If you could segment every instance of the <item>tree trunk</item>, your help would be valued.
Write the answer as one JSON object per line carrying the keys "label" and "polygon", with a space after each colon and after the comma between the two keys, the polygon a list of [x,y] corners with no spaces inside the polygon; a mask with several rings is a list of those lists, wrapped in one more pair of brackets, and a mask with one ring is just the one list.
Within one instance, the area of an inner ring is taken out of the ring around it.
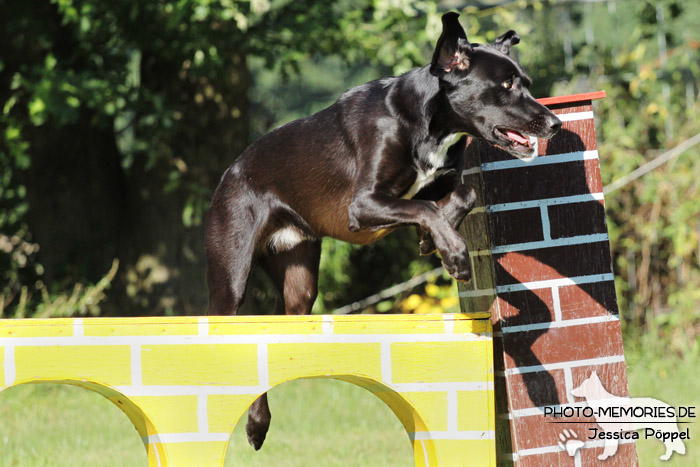
{"label": "tree trunk", "polygon": [[81,113],[76,123],[64,126],[52,125],[50,121],[41,126],[28,130],[31,147],[31,166],[23,176],[30,208],[27,213],[27,220],[34,241],[40,245],[40,261],[45,268],[44,281],[51,286],[79,281],[95,282],[108,272],[113,259],[117,256],[118,231],[123,203],[124,180],[120,164],[120,156],[115,144],[113,132],[95,127],[92,121],[94,116],[93,112],[86,111]]}
{"label": "tree trunk", "polygon": [[[239,53],[227,74],[217,79],[193,78],[176,63],[163,63],[160,57],[144,57],[141,71],[142,87],[153,93],[161,93],[167,103],[176,102],[172,131],[151,131],[136,136],[159,135],[148,141],[150,153],[136,153],[132,167],[124,169],[113,129],[95,128],[93,112],[85,111],[76,124],[59,127],[48,123],[32,130],[31,166],[26,175],[29,205],[28,222],[35,241],[40,245],[40,260],[45,268],[45,279],[48,284],[69,284],[78,281],[96,282],[104,275],[115,257],[120,261],[119,272],[102,307],[103,314],[120,316],[205,313],[207,304],[203,217],[221,175],[248,143],[249,133],[247,94],[249,79],[245,56]],[[175,172],[181,182],[171,184]],[[183,221],[183,213],[188,214],[188,226]]]}

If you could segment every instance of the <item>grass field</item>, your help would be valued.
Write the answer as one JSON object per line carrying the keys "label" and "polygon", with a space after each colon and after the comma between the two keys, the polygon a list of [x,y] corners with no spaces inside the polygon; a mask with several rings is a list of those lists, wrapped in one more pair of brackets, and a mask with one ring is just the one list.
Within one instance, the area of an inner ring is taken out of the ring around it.
{"label": "grass field", "polygon": [[637,349],[633,350],[628,346],[625,353],[628,366],[628,376],[631,395],[635,397],[653,397],[673,406],[694,406],[696,417],[693,423],[678,425],[681,430],[689,427],[691,440],[685,441],[686,449],[686,454],[681,456],[674,453],[669,461],[662,461],[658,458],[665,452],[664,446],[661,441],[653,439],[645,440],[643,434],[636,444],[641,467],[652,466],[679,467],[700,466],[700,358],[690,358],[683,360],[676,357],[671,357],[663,359],[650,357]]}
{"label": "grass field", "polygon": [[[254,466],[277,467],[310,466],[413,466],[412,446],[399,421],[385,404],[365,390],[351,384],[332,380],[297,380],[273,389],[268,395],[274,422],[262,451],[256,452],[247,444],[244,427],[245,419],[240,420],[231,439],[225,466]],[[81,388],[56,384],[40,384],[15,387],[0,394],[0,466],[131,466],[146,465],[146,456],[140,438],[128,419],[118,408],[99,395]]]}
{"label": "grass field", "polygon": [[[270,404],[273,415],[273,424],[264,447],[260,452],[255,453],[245,440],[244,420],[240,421],[232,437],[226,460],[226,466],[260,466],[269,467],[316,466],[413,466],[410,443],[398,420],[384,404],[369,393],[348,383],[329,380],[298,380],[270,391]],[[55,384],[17,386],[0,394],[0,466],[131,466],[146,465],[146,457],[140,438],[124,414],[101,396],[80,388]],[[673,405],[692,405],[700,409],[700,366],[698,360],[684,361],[676,358],[664,359],[650,359],[637,352],[628,352],[629,376],[631,391],[634,396],[654,397]],[[665,451],[662,442],[655,440],[641,440],[638,445],[641,466],[700,466],[700,422],[690,425],[691,440],[686,442],[688,450],[685,456],[674,455],[670,462],[662,462],[657,458]]]}

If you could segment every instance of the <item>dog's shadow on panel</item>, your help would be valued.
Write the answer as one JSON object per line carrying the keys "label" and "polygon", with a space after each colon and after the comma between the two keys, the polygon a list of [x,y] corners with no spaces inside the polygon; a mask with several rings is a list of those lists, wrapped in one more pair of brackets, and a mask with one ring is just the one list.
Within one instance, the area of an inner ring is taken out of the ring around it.
{"label": "dog's shadow on panel", "polygon": [[[603,253],[601,265],[595,264],[599,258],[591,258],[587,250],[576,253],[576,246],[524,250],[517,253],[537,260],[542,268],[552,269],[563,277],[609,272],[611,263],[609,248]],[[494,327],[502,329],[515,326],[549,322],[554,316],[553,303],[547,303],[534,291],[527,289],[523,291],[498,294],[511,307],[507,317],[499,317]],[[548,165],[542,165],[528,169],[522,186],[507,187],[513,190],[531,190],[528,199],[542,199],[552,197],[549,184],[558,183],[575,194],[582,195],[591,194],[584,160],[564,163],[574,168],[567,170],[567,180],[554,180],[540,179],[531,172],[546,173]],[[551,219],[552,238],[565,238],[591,233],[607,233],[604,207],[600,202],[588,203],[584,214],[570,218],[572,211],[560,210],[559,216]],[[533,349],[539,338],[551,330],[549,326],[524,332],[504,334],[504,350],[518,368],[543,365]],[[529,397],[535,408],[562,404],[553,373],[545,370],[521,373]],[[601,306],[611,314],[618,314],[613,283],[577,284],[583,296],[591,299],[598,305],[586,300],[590,306]],[[546,155],[586,151],[586,147],[579,134],[563,129],[547,145]],[[528,281],[514,276],[494,257],[494,271],[497,284],[515,284]],[[502,151],[491,147],[487,149],[483,143],[478,143],[480,151]],[[563,232],[557,225],[558,221],[567,222]],[[487,204],[491,204],[488,193],[484,193]],[[582,274],[582,264],[590,270]],[[499,155],[500,160],[507,158],[504,152]],[[493,232],[493,222],[488,229]],[[562,213],[569,218],[562,220]],[[558,253],[554,248],[562,248]],[[589,201],[595,201],[592,195]]]}

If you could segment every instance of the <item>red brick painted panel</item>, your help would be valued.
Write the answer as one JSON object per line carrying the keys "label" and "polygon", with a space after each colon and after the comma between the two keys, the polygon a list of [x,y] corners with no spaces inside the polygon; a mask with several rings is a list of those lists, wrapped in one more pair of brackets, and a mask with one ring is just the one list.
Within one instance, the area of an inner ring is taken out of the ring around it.
{"label": "red brick painted panel", "polygon": [[539,208],[530,208],[508,211],[494,212],[489,214],[491,237],[491,241],[494,246],[536,241],[543,240],[543,233],[541,212]]}
{"label": "red brick painted panel", "polygon": [[618,315],[618,308],[616,298],[615,286],[613,281],[605,281],[603,282],[565,286],[559,288],[560,303],[563,320],[574,319],[597,316],[604,316],[610,314]]}
{"label": "red brick painted panel", "polygon": [[550,206],[548,208],[551,237],[554,239],[608,232],[607,228],[605,211],[603,200]]}
{"label": "red brick painted panel", "polygon": [[490,205],[515,202],[553,198],[591,193],[598,193],[602,191],[602,185],[598,160],[589,160],[500,170],[492,170],[483,172],[484,187],[486,203]]}
{"label": "red brick painted panel", "polygon": [[551,111],[557,115],[581,112],[588,111],[592,111],[592,104],[590,100],[582,102],[578,105],[573,105],[569,103],[563,104],[556,104],[547,106]]}
{"label": "red brick painted panel", "polygon": [[556,405],[568,403],[566,392],[564,369],[508,375],[508,394],[510,402],[510,410],[512,411],[530,408]]}
{"label": "red brick painted panel", "polygon": [[575,462],[574,457],[570,457],[565,451],[558,451],[560,452],[535,455],[522,457],[516,465],[520,467],[575,467]]}
{"label": "red brick painted panel", "polygon": [[521,291],[499,294],[498,299],[498,313],[499,325],[503,324],[507,326],[547,322],[554,320],[553,301],[551,289],[546,288],[530,291]]}
{"label": "red brick painted panel", "polygon": [[[581,463],[582,467],[604,466],[605,467],[629,467],[638,465],[638,461],[634,444],[632,443],[626,444],[618,444],[618,449],[615,455],[609,458],[604,461],[598,460],[598,456],[602,454],[604,448],[600,447],[585,449],[581,449]],[[660,442],[659,453],[663,453],[663,446]]]}
{"label": "red brick painted panel", "polygon": [[[628,396],[628,385],[626,375],[626,364],[623,362],[615,363],[591,366],[572,368],[572,375],[573,388],[580,386],[584,380],[590,377],[591,373],[595,370],[604,388],[613,395],[620,396]],[[637,459],[635,450],[631,444],[619,444],[617,453],[605,461],[605,466],[609,465],[623,467],[637,465]],[[582,465],[594,466],[602,464],[596,457],[602,453],[603,447],[581,450]],[[595,424],[587,425],[586,429],[594,427],[601,429],[601,425]],[[583,401],[583,398],[576,398],[577,401]],[[648,395],[640,395],[640,397],[644,397]]]}
{"label": "red brick painted panel", "polygon": [[[618,453],[604,461],[597,460],[597,456],[603,452],[603,447],[591,448],[585,448],[580,450],[581,462],[581,467],[632,467],[638,465],[636,454],[633,444],[621,444],[618,448]],[[574,457],[569,456],[565,451],[557,451],[559,452],[522,457],[517,464],[518,467],[574,467]],[[585,438],[588,434],[579,433],[580,430],[573,430],[577,432],[578,438],[587,441]]]}
{"label": "red brick painted panel", "polygon": [[[628,390],[628,384],[626,376],[626,366],[625,362],[612,363],[599,365],[572,368],[572,387],[577,388],[595,371],[599,378],[605,390],[614,395],[623,397],[629,395]],[[648,394],[640,394],[636,397],[652,397]],[[584,398],[575,398],[576,401],[584,401]]]}
{"label": "red brick painted panel", "polygon": [[[545,417],[541,415],[525,417],[519,417],[513,420],[511,428],[515,433],[517,450],[530,449],[552,446],[556,446],[559,439],[559,435],[565,429],[571,430],[577,433],[579,439],[584,440],[588,436],[590,427],[596,426],[593,418],[576,417],[566,418],[561,418]],[[564,421],[568,423],[557,423]]]}
{"label": "red brick painted panel", "polygon": [[[519,367],[582,360],[603,357],[623,355],[622,340],[618,321],[573,326],[504,334],[504,348],[506,355],[506,368]],[[517,360],[510,355],[516,355]]]}
{"label": "red brick painted panel", "polygon": [[562,128],[559,133],[549,140],[538,140],[538,154],[544,157],[552,155],[583,151],[597,150],[597,144],[593,118],[585,120],[568,121],[563,123]]}
{"label": "red brick painted panel", "polygon": [[569,245],[493,255],[496,262],[496,281],[498,285],[502,285],[562,278],[608,273],[612,272],[612,265],[608,241],[573,245]]}

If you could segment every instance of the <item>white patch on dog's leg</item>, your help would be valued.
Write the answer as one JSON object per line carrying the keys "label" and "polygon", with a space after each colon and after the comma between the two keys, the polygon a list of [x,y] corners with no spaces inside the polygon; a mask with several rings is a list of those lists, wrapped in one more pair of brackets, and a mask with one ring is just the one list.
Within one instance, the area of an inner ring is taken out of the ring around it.
{"label": "white patch on dog's leg", "polygon": [[269,238],[268,245],[271,252],[279,252],[289,250],[293,248],[303,241],[311,239],[297,228],[290,226],[286,226],[272,234]]}

